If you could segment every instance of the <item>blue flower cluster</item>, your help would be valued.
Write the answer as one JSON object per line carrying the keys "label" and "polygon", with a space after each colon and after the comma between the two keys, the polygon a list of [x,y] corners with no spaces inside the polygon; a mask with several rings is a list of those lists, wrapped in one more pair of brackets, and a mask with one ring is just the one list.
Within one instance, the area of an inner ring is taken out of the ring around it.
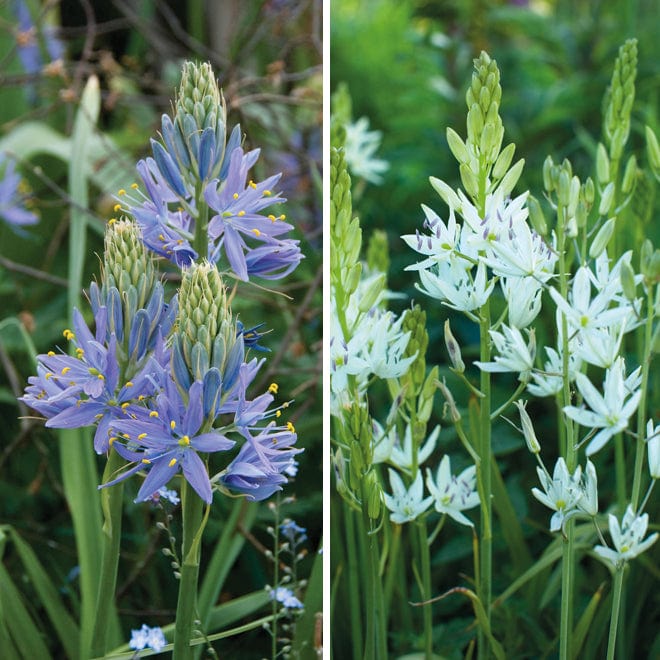
{"label": "blue flower cluster", "polygon": [[235,126],[227,139],[225,105],[217,89],[212,83],[210,66],[185,66],[174,118],[163,114],[159,141],[151,140],[153,156],[140,161],[137,168],[146,193],[136,183],[130,191],[120,190],[118,208],[133,216],[141,227],[145,244],[156,253],[181,266],[205,259],[217,264],[223,260],[236,277],[245,281],[254,275],[266,279],[279,279],[294,271],[302,258],[298,241],[284,236],[293,229],[283,215],[265,214],[269,207],[286,200],[275,191],[281,174],[272,175],[258,184],[248,178],[248,172],[257,162],[260,150],[243,151],[240,126]]}
{"label": "blue flower cluster", "polygon": [[20,176],[15,170],[15,162],[11,159],[6,157],[4,153],[0,153],[0,171],[4,165],[4,170],[0,177],[0,217],[11,226],[18,227],[37,223],[39,219],[37,215],[26,207],[26,200],[25,195],[22,189],[22,181]]}

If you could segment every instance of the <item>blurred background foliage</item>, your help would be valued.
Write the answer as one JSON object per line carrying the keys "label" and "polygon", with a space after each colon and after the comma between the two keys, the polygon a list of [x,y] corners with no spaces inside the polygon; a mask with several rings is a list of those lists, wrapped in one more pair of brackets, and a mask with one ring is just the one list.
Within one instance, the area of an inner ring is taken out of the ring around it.
{"label": "blurred background foliage", "polygon": [[[297,478],[284,495],[299,497],[281,508],[280,517],[291,517],[308,530],[310,557],[314,556],[321,536],[321,205],[320,201],[322,98],[321,41],[321,3],[316,0],[215,1],[113,0],[1,0],[0,5],[0,148],[16,158],[31,209],[40,215],[39,224],[18,230],[0,221],[0,523],[12,524],[30,544],[75,613],[77,596],[75,544],[63,494],[57,456],[57,437],[15,402],[34,368],[31,343],[41,353],[63,344],[62,331],[68,325],[67,276],[70,205],[67,176],[72,124],[83,87],[92,74],[100,79],[102,107],[89,165],[92,183],[88,213],[88,247],[83,282],[98,278],[104,226],[113,213],[114,195],[136,179],[135,162],[150,153],[149,138],[155,136],[162,113],[170,111],[184,58],[211,62],[223,88],[229,111],[229,127],[241,123],[248,148],[261,147],[261,157],[252,175],[257,181],[281,170],[286,217],[295,227],[305,258],[293,275],[272,287],[286,295],[275,294],[255,284],[241,285],[231,305],[247,328],[263,322],[268,332],[262,343],[270,348],[254,395],[278,381],[281,401],[295,399],[291,416],[304,449]],[[124,541],[120,565],[118,604],[124,631],[139,626],[148,615],[153,626],[172,621],[177,592],[168,561],[159,551],[168,544],[166,535],[154,526],[164,512],[132,504],[136,483],[128,487]],[[264,586],[273,576],[263,552],[273,544],[265,529],[273,521],[272,512],[263,505],[221,597],[222,601]],[[219,497],[204,542],[214,546],[230,504]],[[8,546],[2,560],[20,584],[22,568]],[[170,264],[160,264],[173,293],[180,276]],[[32,27],[18,24],[19,9],[31,16]],[[268,636],[259,630],[248,634],[270,646]],[[311,571],[311,557],[300,568],[301,578]],[[234,643],[245,645],[245,636],[226,644],[229,657]],[[25,61],[25,41],[37,46]],[[241,646],[241,657],[251,657],[249,647]],[[265,654],[256,641],[254,658]],[[40,621],[39,604],[33,603],[33,614]],[[50,52],[55,38],[62,52]]]}
{"label": "blurred background foliage", "polygon": [[[660,45],[657,35],[659,0],[441,0],[335,0],[331,7],[331,92],[345,84],[350,94],[353,121],[365,116],[383,138],[375,157],[390,162],[380,186],[353,179],[353,213],[359,217],[366,243],[377,228],[387,231],[391,263],[388,274],[388,289],[405,295],[391,298],[389,307],[399,312],[416,301],[426,311],[429,336],[428,365],[440,364],[440,374],[459,401],[463,420],[470,418],[461,383],[448,371],[442,324],[448,317],[467,361],[478,359],[479,339],[477,326],[415,290],[416,274],[403,269],[417,260],[399,236],[421,230],[424,216],[419,204],[426,204],[446,220],[448,209],[429,184],[429,175],[444,180],[455,189],[461,187],[458,166],[447,145],[445,130],[450,126],[465,138],[465,92],[472,76],[473,59],[484,49],[497,61],[501,73],[504,144],[516,142],[516,160],[523,156],[527,164],[513,194],[529,190],[541,201],[548,220],[554,215],[543,197],[542,164],[549,154],[557,164],[567,157],[581,180],[595,176],[595,150],[602,137],[604,101],[619,48],[627,38],[638,38],[638,70],[630,136],[625,154],[636,153],[638,166],[635,196],[623,215],[630,246],[645,234],[657,248],[660,238],[656,184],[649,173],[643,127],[660,131]],[[543,592],[541,603],[525,600],[525,590],[494,607],[493,618],[508,657],[553,657],[556,649],[560,571],[547,569],[539,574],[535,593]],[[537,485],[533,462],[519,433],[501,418],[493,423],[493,450],[533,557],[538,558],[552,540],[547,533],[547,511],[530,496],[530,487]],[[623,617],[621,647],[637,657],[658,657],[660,638],[651,622],[660,616],[656,590],[658,547],[630,568],[630,589],[636,596]],[[475,632],[471,608],[455,596],[433,605],[434,651],[446,658],[461,658]],[[458,585],[469,585],[471,547],[467,535],[442,533],[431,550],[434,596]],[[348,630],[342,539],[333,535],[333,631],[333,648],[338,657],[349,657],[350,642],[337,631]],[[396,632],[390,635],[390,648],[402,654],[421,647],[422,609],[410,608],[407,601],[391,605]],[[442,422],[438,447],[430,465],[449,452],[456,471],[468,465],[449,420],[442,420],[442,404],[438,393],[429,429]],[[529,410],[547,456],[557,444],[557,411],[552,400],[530,401]],[[502,593],[517,576],[504,539],[507,534],[496,521],[494,533],[494,594]],[[611,599],[608,586],[590,629],[583,657],[605,657],[598,640],[606,636]],[[582,597],[575,610],[581,613],[601,583],[610,584],[606,568],[590,559],[578,571]],[[503,375],[494,381],[494,407],[505,401],[516,388],[515,378]],[[598,486],[602,503],[615,502],[614,480],[604,476]],[[391,403],[385,389],[371,401],[371,408],[384,419]],[[341,526],[341,499],[333,493],[333,533]],[[598,474],[613,474],[612,457],[597,456]],[[649,392],[650,413],[656,420],[660,411],[660,392]],[[410,584],[399,593],[417,595],[414,575],[408,569]],[[547,313],[542,327],[551,333],[555,322]],[[542,353],[547,337],[537,333],[537,353]],[[630,364],[637,364],[636,346],[629,346]],[[503,300],[495,303],[494,319],[503,308]],[[639,268],[638,253],[631,262]],[[478,381],[478,369],[470,373]]]}

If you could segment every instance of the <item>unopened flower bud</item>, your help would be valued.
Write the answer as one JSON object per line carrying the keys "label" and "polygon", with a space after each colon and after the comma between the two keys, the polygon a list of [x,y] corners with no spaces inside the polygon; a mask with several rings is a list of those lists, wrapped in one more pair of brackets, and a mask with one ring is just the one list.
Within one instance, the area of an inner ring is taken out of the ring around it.
{"label": "unopened flower bud", "polygon": [[548,194],[554,191],[556,187],[555,183],[554,170],[554,164],[553,160],[551,156],[547,156],[544,162],[543,167],[543,174],[544,188]]}
{"label": "unopened flower bud", "polygon": [[635,156],[631,155],[627,162],[621,186],[621,190],[623,194],[627,194],[631,193],[634,187],[637,173],[637,165]]}
{"label": "unopened flower bud", "polygon": [[533,454],[538,454],[541,450],[541,446],[537,439],[530,416],[529,415],[526,410],[526,402],[519,400],[514,402],[519,412],[524,437],[529,451]]}
{"label": "unopened flower bud", "polygon": [[483,113],[477,103],[474,103],[468,112],[467,119],[468,139],[474,146],[478,146],[479,139],[484,125],[484,118]]}
{"label": "unopened flower bud", "polygon": [[462,183],[465,190],[472,199],[477,198],[479,191],[479,186],[477,178],[468,166],[464,164],[460,164],[459,169]]}
{"label": "unopened flower bud", "polygon": [[470,154],[465,144],[458,134],[453,129],[448,127],[446,131],[446,135],[449,147],[456,160],[461,164],[468,164],[470,161]]}
{"label": "unopened flower bud", "polygon": [[461,203],[459,198],[455,191],[445,182],[435,177],[430,177],[429,180],[432,186],[449,207],[451,209],[458,212],[461,208]]}
{"label": "unopened flower bud", "polygon": [[380,517],[383,495],[381,487],[374,472],[372,470],[366,477],[366,484],[365,484],[367,500],[367,511],[368,515],[372,520],[376,520]]}
{"label": "unopened flower bud", "polygon": [[528,198],[527,203],[530,221],[535,231],[542,236],[546,236],[548,229],[547,224],[541,207],[539,201],[534,197],[530,195]]}
{"label": "unopened flower bud", "polygon": [[459,373],[463,373],[465,370],[465,365],[462,359],[460,346],[451,331],[449,318],[444,323],[444,337],[449,357],[453,370]]}
{"label": "unopened flower bud", "polygon": [[586,205],[583,199],[580,198],[577,204],[574,215],[577,227],[581,229],[585,227],[587,223],[588,213]]}
{"label": "unopened flower bud", "polygon": [[588,210],[590,210],[594,202],[595,198],[595,186],[593,180],[589,177],[588,177],[582,187],[582,195],[585,202]]}
{"label": "unopened flower bud", "polygon": [[605,146],[600,142],[597,147],[596,158],[596,173],[599,185],[604,187],[610,180],[610,163]]}
{"label": "unopened flower bud", "polygon": [[519,159],[509,170],[504,177],[499,185],[498,189],[501,190],[504,196],[509,196],[520,178],[525,163],[524,159]]}
{"label": "unopened flower bud", "polygon": [[612,217],[607,220],[599,230],[591,244],[589,251],[589,257],[595,259],[600,256],[607,246],[613,234],[615,227],[616,218]]}
{"label": "unopened flower bud", "polygon": [[502,179],[507,172],[512,161],[515,151],[515,144],[511,143],[501,151],[492,169],[492,176],[495,181]]}
{"label": "unopened flower bud", "polygon": [[647,150],[647,156],[652,170],[656,177],[660,178],[660,146],[657,137],[652,129],[646,125],[645,130]]}
{"label": "unopened flower bud", "polygon": [[615,188],[614,182],[610,182],[606,187],[603,192],[601,198],[598,211],[601,216],[604,216],[609,214],[614,200]]}
{"label": "unopened flower bud", "polygon": [[387,234],[384,230],[376,229],[371,233],[367,248],[366,258],[368,267],[373,271],[377,271],[383,273],[388,273],[390,261],[389,258],[389,248]]}
{"label": "unopened flower bud", "polygon": [[620,268],[620,278],[623,292],[626,298],[632,303],[636,298],[636,291],[635,274],[628,260],[622,260]]}
{"label": "unopened flower bud", "polygon": [[361,292],[362,295],[358,303],[358,308],[360,312],[367,312],[374,306],[385,287],[386,277],[384,273],[380,273],[375,277],[371,278],[368,285],[365,290]]}
{"label": "unopened flower bud", "polygon": [[571,178],[569,173],[564,169],[562,169],[559,174],[557,189],[558,202],[562,206],[567,207],[570,201],[571,187]]}

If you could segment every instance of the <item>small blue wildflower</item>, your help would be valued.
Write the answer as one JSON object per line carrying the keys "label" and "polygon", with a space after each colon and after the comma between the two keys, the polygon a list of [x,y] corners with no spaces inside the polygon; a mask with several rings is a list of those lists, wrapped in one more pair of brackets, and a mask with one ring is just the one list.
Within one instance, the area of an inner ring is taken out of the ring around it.
{"label": "small blue wildflower", "polygon": [[35,213],[26,209],[24,196],[21,192],[21,176],[15,172],[15,162],[0,152],[0,169],[4,163],[6,163],[3,175],[0,180],[0,217],[11,226],[20,226],[31,225],[37,223],[39,219]]}
{"label": "small blue wildflower", "polygon": [[289,542],[292,548],[293,548],[307,540],[306,529],[298,525],[292,520],[287,520],[280,525],[280,532]]}
{"label": "small blue wildflower", "polygon": [[303,603],[294,595],[293,591],[285,587],[280,586],[275,589],[270,591],[270,598],[279,602],[286,608],[291,609],[300,609],[304,608]]}
{"label": "small blue wildflower", "polygon": [[155,627],[151,628],[144,623],[140,629],[131,631],[131,639],[129,642],[129,648],[136,650],[143,650],[147,648],[151,649],[158,653],[166,646],[167,642],[161,627]]}
{"label": "small blue wildflower", "polygon": [[152,499],[157,503],[158,501],[163,499],[169,501],[172,505],[177,506],[180,502],[180,498],[175,490],[171,490],[165,487],[161,487],[159,490],[152,495]]}
{"label": "small blue wildflower", "polygon": [[199,433],[205,422],[202,405],[202,383],[198,380],[192,384],[184,400],[174,381],[168,379],[164,390],[156,397],[155,406],[145,418],[115,420],[110,426],[118,435],[113,438],[112,445],[122,457],[136,464],[117,478],[99,487],[111,486],[143,469],[147,469],[148,473],[134,501],[146,501],[180,471],[200,497],[209,504],[212,499],[212,490],[206,466],[198,453],[225,451],[232,448],[235,443],[216,430]]}
{"label": "small blue wildflower", "polygon": [[271,352],[268,348],[260,345],[259,342],[266,333],[261,333],[257,331],[266,323],[262,323],[247,329],[245,329],[241,321],[236,321],[237,336],[242,335],[244,346],[262,352]]}
{"label": "small blue wildflower", "polygon": [[41,69],[42,65],[42,60],[38,43],[36,36],[37,34],[27,3],[23,0],[15,0],[13,3],[13,11],[18,22],[16,38],[18,46],[18,55],[24,70],[29,75],[37,74]]}

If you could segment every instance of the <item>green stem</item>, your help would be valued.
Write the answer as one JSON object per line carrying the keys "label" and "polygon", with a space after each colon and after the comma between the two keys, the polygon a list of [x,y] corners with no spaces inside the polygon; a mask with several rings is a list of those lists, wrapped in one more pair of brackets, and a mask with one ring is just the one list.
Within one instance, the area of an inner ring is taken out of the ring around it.
{"label": "green stem", "polygon": [[607,660],[614,660],[618,624],[623,584],[624,565],[618,567],[614,575],[612,603],[612,608],[608,641],[607,656]]}
{"label": "green stem", "polygon": [[201,533],[206,522],[206,515],[203,519],[203,502],[187,482],[183,480],[181,492],[183,528],[182,561],[176,617],[173,656],[173,660],[193,660],[193,647],[190,646],[196,602],[199,565]]}
{"label": "green stem", "polygon": [[[123,481],[117,485],[101,490],[101,502],[104,515],[104,519],[102,539],[103,545],[99,590],[96,605],[96,616],[92,636],[92,643],[91,652],[93,657],[105,655],[107,640],[107,633],[111,619],[115,616],[114,607],[121,535],[123,494]],[[103,483],[109,481],[124,462],[120,455],[111,448],[103,476]]]}
{"label": "green stem", "polygon": [[204,201],[202,186],[201,181],[196,185],[196,190],[194,198],[198,202],[197,212],[197,216],[195,220],[195,230],[192,247],[197,252],[198,256],[197,261],[200,262],[208,257],[208,222],[209,210],[208,206]]}
{"label": "green stem", "polygon": [[384,595],[385,611],[389,612],[391,605],[394,586],[394,580],[397,574],[396,566],[398,561],[400,546],[401,548],[401,539],[402,525],[392,525],[392,533],[390,550],[388,560],[389,570],[385,571]]}
{"label": "green stem", "polygon": [[563,660],[568,660],[570,657],[572,625],[572,594],[574,578],[574,520],[569,520],[566,524],[566,531],[567,535],[562,548],[562,590],[560,632],[560,642],[559,657]]}
{"label": "green stem", "polygon": [[[417,524],[419,539],[419,548],[421,563],[421,573],[423,590],[422,597],[422,602],[431,598],[431,584],[430,551],[427,536],[426,522],[423,517]],[[431,660],[432,656],[432,647],[433,641],[432,634],[433,630],[432,625],[432,608],[431,604],[423,605],[424,631],[424,650],[426,659]]]}
{"label": "green stem", "polygon": [[623,435],[619,433],[614,437],[615,460],[615,480],[617,503],[618,507],[621,512],[625,511],[627,498],[626,489],[626,461],[625,456]]}
{"label": "green stem", "polygon": [[[273,589],[277,589],[279,581],[279,518],[280,498],[278,494],[276,504],[273,508],[275,518],[274,533],[274,551],[273,562],[274,566],[273,573]],[[272,611],[273,619],[271,625],[271,656],[272,660],[276,660],[277,654],[277,640],[278,602],[274,597],[272,600]]]}
{"label": "green stem", "polygon": [[642,380],[640,388],[642,393],[637,412],[637,436],[633,483],[631,499],[631,505],[636,511],[640,495],[644,463],[645,445],[645,431],[648,385],[652,355],[654,308],[654,293],[653,286],[647,285],[647,316],[644,329],[644,356],[642,364]]}
{"label": "green stem", "polygon": [[355,530],[355,518],[353,510],[344,503],[343,507],[346,535],[346,545],[348,568],[348,583],[350,610],[349,614],[351,629],[351,636],[354,660],[360,658],[363,646],[362,636],[363,632],[360,599],[360,583],[358,567],[358,553]]}
{"label": "green stem", "polygon": [[[480,377],[480,389],[484,396],[480,403],[480,437],[479,448],[480,460],[478,473],[481,484],[482,499],[481,506],[480,578],[478,591],[480,600],[484,608],[487,623],[490,627],[490,607],[492,594],[492,472],[491,421],[490,417],[491,397],[491,385],[489,372],[482,370]],[[490,362],[490,341],[489,337],[490,321],[490,308],[488,300],[480,310],[480,362]],[[488,640],[483,629],[479,627],[479,659],[483,660],[488,657],[490,653]]]}

